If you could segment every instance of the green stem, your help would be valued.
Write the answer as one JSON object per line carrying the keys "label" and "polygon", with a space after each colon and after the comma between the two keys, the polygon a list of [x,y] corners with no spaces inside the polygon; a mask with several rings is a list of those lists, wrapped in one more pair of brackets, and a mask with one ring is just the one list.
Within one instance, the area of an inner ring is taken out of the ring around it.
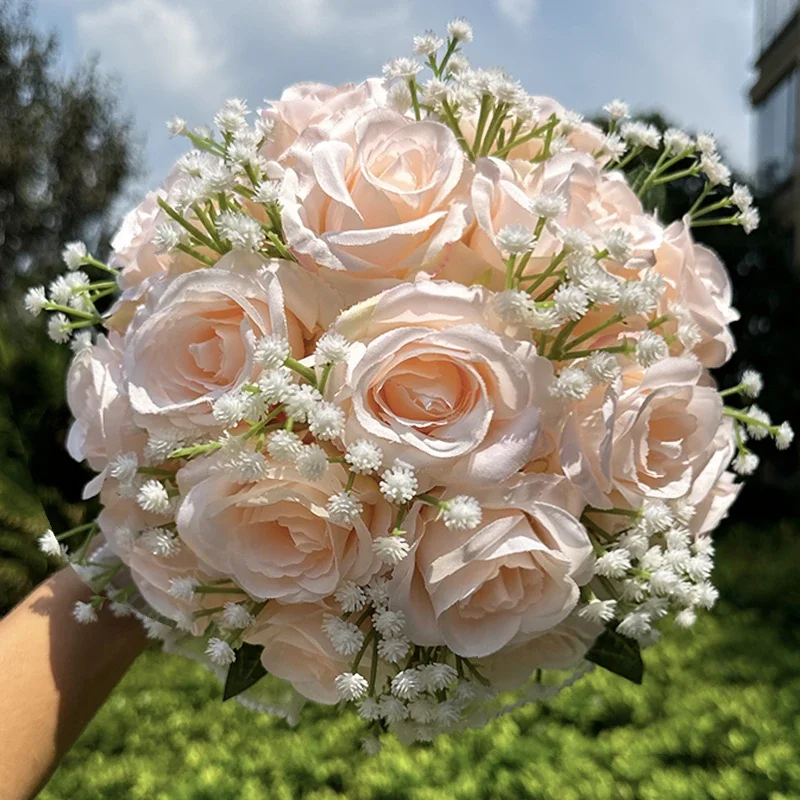
{"label": "green stem", "polygon": [[440,498],[437,498],[432,495],[425,493],[421,493],[416,495],[414,499],[421,500],[421,501],[438,508],[442,508],[443,502]]}
{"label": "green stem", "polygon": [[584,513],[596,513],[630,517],[633,518],[639,518],[641,514],[638,510],[619,508],[615,507],[610,509],[605,509],[593,507],[586,508]]}
{"label": "green stem", "polygon": [[637,192],[637,196],[641,198],[646,190],[648,189],[653,179],[657,177],[667,157],[667,151],[663,150],[653,168],[650,172],[640,188]]}
{"label": "green stem", "polygon": [[88,256],[82,260],[85,265],[92,266],[108,273],[114,276],[119,276],[119,271],[98,260],[91,256]]}
{"label": "green stem", "polygon": [[693,165],[692,167],[663,176],[653,181],[653,185],[656,186],[671,182],[682,178],[696,176],[700,170],[699,165]]}
{"label": "green stem", "polygon": [[624,314],[617,313],[604,322],[598,325],[570,341],[564,349],[568,351],[574,347],[590,339],[607,328],[624,320]]}
{"label": "green stem", "polygon": [[663,315],[656,318],[648,323],[648,328],[652,330],[656,328],[670,320],[670,315]]}
{"label": "green stem", "polygon": [[487,156],[491,150],[493,144],[498,132],[504,121],[508,107],[506,103],[500,102],[496,107],[482,146],[481,155]]}
{"label": "green stem", "polygon": [[351,670],[352,673],[356,673],[366,651],[376,634],[375,630],[371,629],[365,636],[363,644],[354,661]]}
{"label": "green stem", "polygon": [[71,307],[49,302],[45,303],[45,309],[49,311],[60,312],[74,316],[80,319],[96,323],[101,321],[99,317],[88,312],[82,311]]}
{"label": "green stem", "polygon": [[691,223],[691,227],[707,227],[719,225],[737,224],[739,218],[737,214],[732,216],[723,218],[710,219],[696,221],[693,219]]}
{"label": "green stem", "polygon": [[543,272],[536,276],[533,282],[526,290],[531,294],[540,287],[543,282],[553,275],[556,270],[567,254],[564,250],[551,260],[551,263]]}
{"label": "green stem", "polygon": [[619,346],[614,346],[578,351],[573,351],[565,354],[561,360],[584,358],[597,352],[620,353],[627,353],[634,352],[636,346],[630,345],[617,345]]}
{"label": "green stem", "polygon": [[285,366],[294,371],[315,387],[317,383],[315,372],[310,368],[302,364],[291,356],[286,359],[284,363]]}
{"label": "green stem", "polygon": [[466,139],[463,133],[453,110],[445,98],[442,102],[443,109],[457,140],[464,150],[471,161],[475,161],[475,156]]}
{"label": "green stem", "polygon": [[732,203],[731,197],[725,197],[718,202],[695,211],[692,215],[692,219],[696,219],[709,213],[729,207]]}
{"label": "green stem", "polygon": [[486,124],[493,100],[491,94],[485,93],[482,97],[478,120],[473,144],[473,152],[477,155],[480,151],[480,146]]}
{"label": "green stem", "polygon": [[456,49],[458,44],[457,40],[453,38],[449,41],[447,49],[438,69],[438,73],[435,73],[439,78],[443,75],[449,61]]}
{"label": "green stem", "polygon": [[710,182],[707,181],[704,186],[699,195],[689,210],[688,213],[690,217],[695,215],[695,214],[704,200],[710,192],[712,188]]}
{"label": "green stem", "polygon": [[557,118],[551,114],[551,118],[541,126],[532,130],[515,140],[510,139],[508,143],[496,150],[493,154],[495,157],[502,158],[516,148],[535,138],[540,138],[549,130],[555,127],[557,123]]}
{"label": "green stem", "polygon": [[777,427],[764,422],[763,421],[752,417],[740,410],[727,406],[723,406],[723,415],[740,421],[746,425],[763,428],[771,432],[776,431]]}
{"label": "green stem", "polygon": [[186,230],[196,239],[211,249],[221,254],[224,251],[218,247],[215,241],[187,220],[160,197],[158,197],[157,202],[160,208],[169,216]]}
{"label": "green stem", "polygon": [[215,614],[224,611],[224,606],[218,606],[213,608],[205,609],[201,611],[194,612],[193,616],[196,619]]}
{"label": "green stem", "polygon": [[322,374],[317,388],[320,393],[324,395],[325,390],[334,364],[326,364],[323,368]]}
{"label": "green stem", "polygon": [[214,586],[206,585],[201,585],[194,588],[194,592],[197,594],[230,594],[247,595],[244,591],[235,587]]}
{"label": "green stem", "polygon": [[377,677],[378,657],[378,637],[374,636],[372,642],[372,657],[370,666],[370,670],[368,694],[370,697],[374,696]]}
{"label": "green stem", "polygon": [[190,457],[216,451],[222,447],[222,443],[214,441],[202,444],[198,444],[190,446],[179,448],[169,454],[169,458],[179,458]]}
{"label": "green stem", "polygon": [[417,87],[416,78],[410,78],[408,81],[409,88],[416,121],[421,121],[421,116]]}
{"label": "green stem", "polygon": [[548,356],[551,360],[560,360],[560,357],[563,355],[562,350],[569,336],[578,324],[580,320],[572,320],[564,326],[558,334],[551,347]]}
{"label": "green stem", "polygon": [[197,217],[217,244],[218,248],[222,251],[223,245],[218,233],[216,227],[202,208],[199,203],[195,203],[192,207]]}
{"label": "green stem", "polygon": [[625,157],[615,164],[614,168],[618,170],[623,168],[635,158],[643,152],[644,148],[642,145],[634,147]]}
{"label": "green stem", "polygon": [[97,526],[97,522],[91,522],[75,527],[56,536],[57,541],[62,541],[67,539],[78,533],[88,530]]}
{"label": "green stem", "polygon": [[174,478],[177,470],[171,470],[153,467],[137,467],[137,473],[139,474],[156,476],[157,477],[163,477]]}

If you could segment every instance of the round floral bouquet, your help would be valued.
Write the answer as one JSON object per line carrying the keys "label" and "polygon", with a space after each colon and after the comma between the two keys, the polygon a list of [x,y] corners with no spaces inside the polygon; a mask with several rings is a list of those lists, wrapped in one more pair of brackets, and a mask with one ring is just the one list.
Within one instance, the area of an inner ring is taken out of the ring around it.
{"label": "round floral bouquet", "polygon": [[[336,88],[319,84],[292,86],[250,120],[245,102],[228,100],[209,128],[192,128],[176,117],[167,127],[192,143],[159,188],[125,218],[107,265],[76,242],[65,249],[66,274],[25,298],[30,312],[50,311],[49,334],[76,351],[67,380],[72,412],[68,451],[98,472],[84,493],[103,501],[96,523],[39,540],[45,553],[69,559],[96,594],[73,612],[85,624],[107,603],[115,614],[135,614],[167,648],[202,660],[225,680],[225,696],[294,720],[303,701],[357,703],[370,749],[387,729],[410,742],[482,722],[520,704],[551,696],[596,664],[641,682],[641,647],[653,643],[666,622],[691,627],[699,610],[714,606],[712,533],[758,460],[748,442],[769,437],[786,448],[794,435],[753,404],[762,378],[747,370],[738,385],[721,392],[709,372],[734,353],[730,280],[716,254],[692,240],[692,227],[715,224],[753,229],[759,221],[748,189],[732,182],[711,138],[628,121],[624,103],[609,103],[605,130],[545,97],[531,96],[501,70],[472,69],[461,50],[473,33],[467,21],[455,19],[443,39],[430,32],[414,39],[415,58],[394,58],[382,78]],[[684,217],[666,226],[642,205],[649,190],[686,176],[699,176],[704,187]],[[643,154],[651,156],[630,180],[623,169]]]}

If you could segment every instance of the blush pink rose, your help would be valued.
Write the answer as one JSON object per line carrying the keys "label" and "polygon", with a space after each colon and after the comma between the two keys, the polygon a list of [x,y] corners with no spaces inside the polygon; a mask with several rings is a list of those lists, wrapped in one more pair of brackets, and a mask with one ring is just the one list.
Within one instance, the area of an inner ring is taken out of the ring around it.
{"label": "blush pink rose", "polygon": [[416,507],[404,524],[412,544],[411,554],[395,567],[390,584],[391,602],[407,615],[407,633],[414,642],[424,646],[445,645],[464,657],[484,657],[496,652],[520,635],[531,637],[551,629],[567,618],[579,599],[579,586],[592,579],[592,544],[578,519],[584,506],[581,496],[562,476],[523,475],[504,486],[475,492],[484,512],[481,525],[474,531],[456,531],[448,529],[433,506]]}
{"label": "blush pink rose", "polygon": [[343,490],[348,475],[341,465],[331,465],[322,479],[313,482],[303,478],[294,468],[270,462],[263,479],[244,485],[229,480],[224,469],[215,468],[213,460],[208,459],[183,468],[177,475],[182,498],[177,515],[178,529],[182,539],[199,557],[219,572],[229,576],[251,596],[261,599],[279,599],[283,602],[313,602],[331,595],[343,580],[367,582],[382,566],[372,551],[372,535],[385,535],[391,525],[391,507],[381,500],[374,483],[366,480],[356,490],[365,510],[351,530],[332,523],[325,508],[329,497]]}
{"label": "blush pink rose", "polygon": [[338,675],[349,670],[349,660],[335,652],[323,627],[325,615],[340,613],[329,603],[296,603],[285,605],[271,601],[260,614],[254,627],[248,631],[245,641],[264,646],[261,658],[263,666],[270,674],[287,681],[301,694],[312,701],[324,704],[335,704],[339,699],[334,683]]}
{"label": "blush pink rose", "polygon": [[[662,299],[661,313],[668,313],[675,304],[686,310],[690,321],[696,325],[700,335],[700,342],[691,350],[707,368],[720,367],[729,360],[735,349],[734,339],[729,327],[730,323],[739,319],[739,314],[732,306],[732,286],[727,270],[716,254],[708,248],[693,241],[687,219],[672,223],[667,229],[664,241],[656,253],[655,271],[665,278],[667,289]],[[675,332],[668,326],[668,332]]]}
{"label": "blush pink rose", "polygon": [[741,490],[743,483],[736,482],[734,473],[727,470],[736,452],[736,446],[733,422],[730,418],[726,418],[717,433],[715,440],[715,452],[706,466],[696,478],[685,500],[695,506],[695,512],[688,526],[696,536],[711,533],[727,515],[730,508]]}
{"label": "blush pink rose", "polygon": [[620,173],[604,173],[591,154],[571,151],[556,155],[541,165],[484,158],[477,160],[470,192],[475,225],[467,231],[462,244],[455,244],[436,275],[469,283],[479,279],[491,288],[502,289],[505,273],[502,253],[497,245],[497,234],[507,225],[520,225],[536,230],[539,218],[531,209],[531,201],[538,195],[560,195],[566,202],[566,211],[544,228],[534,248],[526,273],[532,275],[545,269],[554,255],[561,251],[562,245],[553,232],[553,228],[581,228],[599,251],[605,249],[605,237],[612,228],[620,228],[629,234],[635,259],[626,264],[626,270],[646,267],[654,258],[653,253],[663,240],[663,230],[655,220],[644,212],[641,203]]}
{"label": "blush pink rose", "polygon": [[178,166],[172,168],[161,189],[148,193],[142,202],[125,216],[121,226],[111,242],[112,249],[109,265],[121,271],[117,281],[123,291],[122,301],[135,300],[142,294],[141,284],[166,272],[179,273],[200,268],[200,262],[182,252],[158,253],[153,241],[157,227],[171,220],[157,203],[159,199],[170,202],[170,194],[184,178]]}
{"label": "blush pink rose", "polygon": [[[208,583],[222,576],[198,559],[189,548],[182,546],[171,556],[155,555],[141,534],[149,529],[161,526],[165,521],[163,517],[143,511],[133,498],[119,497],[116,484],[109,484],[102,494],[103,508],[96,519],[109,547],[127,566],[134,582],[147,603],[160,614],[177,622],[185,620],[189,615],[206,607],[217,605],[220,598],[198,593],[192,600],[179,599],[168,593],[172,579],[193,578],[202,583]],[[194,630],[195,635],[199,634],[208,620],[200,617]]]}
{"label": "blush pink rose", "polygon": [[708,493],[699,500],[695,507],[695,513],[689,523],[689,528],[695,536],[707,535],[713,532],[728,515],[729,510],[738,497],[744,484],[736,481],[736,474],[730,471],[726,471],[721,474]]}
{"label": "blush pink rose", "polygon": [[629,237],[632,256],[622,271],[608,260],[602,262],[608,269],[626,278],[636,271],[646,268],[654,263],[656,250],[660,247],[664,237],[664,230],[654,217],[646,213],[639,199],[630,187],[624,174],[620,172],[604,172],[595,161],[584,157],[575,157],[570,170],[571,205],[564,226],[579,228],[589,233],[596,248],[602,251],[605,247],[605,236],[613,229],[623,230]]}
{"label": "blush pink rose", "polygon": [[336,140],[323,141],[314,146],[301,163],[286,173],[283,219],[287,240],[295,253],[329,271],[325,278],[350,301],[364,298],[390,284],[408,277],[434,259],[448,243],[459,240],[467,225],[466,181],[471,168],[451,130],[439,122],[415,122],[386,109],[369,113],[357,121],[354,144]]}
{"label": "blush pink rose", "polygon": [[625,371],[619,385],[606,389],[596,388],[586,399],[574,405],[562,431],[560,454],[564,472],[584,494],[588,503],[599,508],[609,508],[620,502],[638,509],[645,497],[667,500],[683,497],[721,447],[717,434],[723,421],[721,397],[700,364],[688,358],[667,358],[646,370],[632,366]]}
{"label": "blush pink rose", "polygon": [[[543,193],[560,195],[569,203],[569,173],[559,170],[554,180],[550,173],[550,162],[533,169],[528,163],[512,165],[500,159],[482,158],[476,162],[475,173],[470,189],[470,198],[475,224],[464,237],[463,244],[470,252],[465,255],[459,247],[445,269],[437,275],[469,283],[482,276],[487,269],[491,276],[484,283],[494,289],[503,290],[506,268],[497,241],[497,235],[505,226],[522,225],[534,231],[539,219],[530,209],[531,198]],[[537,243],[527,269],[527,274],[534,274],[548,267],[551,258],[562,246],[546,227]]]}
{"label": "blush pink rose", "polygon": [[385,106],[386,92],[380,79],[369,79],[359,84],[348,83],[335,87],[318,83],[304,83],[296,84],[285,89],[279,101],[270,101],[267,108],[262,111],[264,121],[272,124],[272,131],[261,153],[268,159],[282,163],[293,162],[291,150],[296,146],[301,149],[324,139],[352,141],[357,120],[368,112]]}
{"label": "blush pink rose", "polygon": [[567,670],[576,666],[584,657],[604,628],[603,624],[593,623],[571,614],[568,618],[546,632],[531,636],[519,635],[498,653],[480,660],[476,664],[482,675],[488,679],[494,688],[501,691],[514,690],[529,680],[537,669]]}
{"label": "blush pink rose", "polygon": [[158,226],[168,220],[165,214],[158,205],[158,198],[167,200],[167,192],[160,189],[149,193],[141,203],[124,217],[121,227],[112,241],[112,254],[109,262],[111,266],[121,271],[118,281],[123,290],[129,290],[138,286],[147,278],[168,271],[170,261],[174,260],[174,256],[157,253],[153,243],[153,237]]}
{"label": "blush pink rose", "polygon": [[362,438],[372,439],[382,448],[388,461],[398,458],[420,470],[429,482],[451,486],[474,487],[502,482],[524,466],[532,456],[545,416],[554,407],[548,393],[553,374],[551,362],[537,355],[534,345],[493,332],[489,327],[490,293],[481,288],[436,281],[422,281],[398,286],[343,313],[335,328],[356,343],[346,368],[333,373],[330,392],[347,412],[345,443]]}
{"label": "blush pink rose", "polygon": [[304,338],[316,330],[320,311],[320,299],[312,276],[284,262],[270,262],[268,269],[234,271],[230,267],[242,262],[247,266],[254,257],[231,253],[215,268],[208,268],[165,280],[149,294],[146,304],[139,309],[126,335],[124,361],[132,407],[142,425],[156,427],[217,426],[211,411],[212,402],[223,393],[236,390],[255,377],[254,350],[259,337],[273,333],[288,337],[293,354],[302,359],[304,352]]}
{"label": "blush pink rose", "polygon": [[97,493],[103,485],[109,460],[121,452],[141,452],[146,442],[146,435],[135,427],[122,366],[122,338],[112,331],[107,337],[102,334],[91,348],[77,354],[71,362],[67,377],[67,400],[74,419],[68,433],[66,446],[71,457],[78,461],[86,460],[90,467],[101,474],[87,484],[84,494],[85,499]]}

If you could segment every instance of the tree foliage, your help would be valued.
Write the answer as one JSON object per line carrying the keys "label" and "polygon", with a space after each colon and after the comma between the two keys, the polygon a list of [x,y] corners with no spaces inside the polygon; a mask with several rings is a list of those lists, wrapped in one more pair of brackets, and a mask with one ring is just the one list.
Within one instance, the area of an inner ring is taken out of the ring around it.
{"label": "tree foliage", "polygon": [[68,457],[63,447],[69,416],[65,406],[64,375],[71,352],[47,340],[41,320],[28,320],[22,311],[21,297],[29,285],[46,283],[63,270],[60,253],[66,242],[83,238],[101,253],[114,223],[112,206],[133,171],[135,151],[129,120],[120,113],[114,88],[97,70],[93,62],[85,62],[69,75],[58,69],[58,43],[53,35],[43,35],[35,29],[28,4],[0,0],[0,434],[0,613],[48,572],[32,539],[50,522],[55,527],[70,526],[87,513],[80,501],[80,490],[87,474]]}

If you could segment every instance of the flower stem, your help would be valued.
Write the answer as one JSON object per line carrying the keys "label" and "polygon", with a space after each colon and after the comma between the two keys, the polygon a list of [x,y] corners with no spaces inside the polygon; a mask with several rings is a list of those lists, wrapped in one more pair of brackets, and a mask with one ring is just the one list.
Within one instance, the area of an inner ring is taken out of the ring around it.
{"label": "flower stem", "polygon": [[284,365],[304,378],[312,385],[316,387],[317,382],[315,373],[312,369],[302,364],[291,356],[285,360]]}

